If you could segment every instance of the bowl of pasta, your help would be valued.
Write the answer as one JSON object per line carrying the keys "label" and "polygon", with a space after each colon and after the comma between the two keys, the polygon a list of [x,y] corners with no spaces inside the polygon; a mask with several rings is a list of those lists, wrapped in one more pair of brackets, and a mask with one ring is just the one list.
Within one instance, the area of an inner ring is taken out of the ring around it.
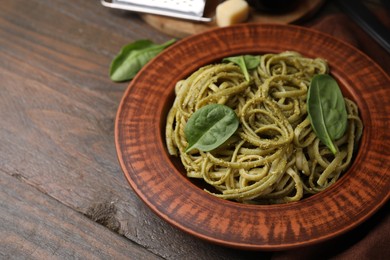
{"label": "bowl of pasta", "polygon": [[353,47],[322,33],[296,26],[245,24],[224,28],[220,28],[186,38],[171,46],[145,66],[130,84],[124,95],[118,110],[115,126],[115,139],[119,161],[128,182],[140,198],[158,215],[171,224],[188,233],[213,243],[242,249],[279,250],[317,243],[339,235],[355,227],[376,212],[389,198],[390,174],[382,169],[380,161],[387,163],[389,152],[384,148],[388,145],[387,122],[381,119],[381,113],[390,109],[389,77],[383,70],[365,55]]}

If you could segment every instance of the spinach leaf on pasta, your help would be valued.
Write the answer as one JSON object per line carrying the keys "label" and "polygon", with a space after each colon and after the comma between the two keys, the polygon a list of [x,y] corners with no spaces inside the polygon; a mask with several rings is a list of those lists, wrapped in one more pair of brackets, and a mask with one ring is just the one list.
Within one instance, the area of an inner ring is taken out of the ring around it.
{"label": "spinach leaf on pasta", "polygon": [[243,73],[247,81],[250,81],[249,70],[255,69],[260,63],[260,56],[246,55],[239,55],[241,56],[236,56],[224,58],[222,61],[223,62],[232,62],[238,65]]}
{"label": "spinach leaf on pasta", "polygon": [[194,112],[188,121],[184,130],[188,145],[186,152],[196,149],[203,151],[210,151],[220,146],[234,134],[239,125],[239,121],[234,111],[230,107],[219,104],[211,104],[205,106]]}
{"label": "spinach leaf on pasta", "polygon": [[331,150],[333,154],[338,153],[333,142],[343,136],[347,127],[347,113],[343,96],[337,82],[329,75],[321,74],[313,77],[308,91],[307,102],[307,108],[310,121],[313,129],[318,138]]}

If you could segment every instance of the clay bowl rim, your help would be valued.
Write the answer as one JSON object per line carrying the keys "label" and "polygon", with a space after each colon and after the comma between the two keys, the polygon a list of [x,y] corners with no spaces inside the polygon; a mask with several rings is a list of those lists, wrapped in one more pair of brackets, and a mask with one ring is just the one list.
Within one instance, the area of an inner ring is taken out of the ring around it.
{"label": "clay bowl rim", "polygon": [[[158,215],[168,222],[182,230],[195,236],[217,244],[244,249],[279,250],[317,243],[339,235],[355,227],[376,212],[389,198],[389,193],[381,200],[376,202],[363,216],[359,216],[342,228],[314,237],[310,237],[303,241],[274,244],[272,242],[260,244],[237,241],[239,240],[229,241],[222,237],[217,237],[197,231],[193,226],[189,226],[177,219],[173,213],[165,212],[158,203],[145,193],[135,179],[138,169],[124,158],[120,127],[125,123],[121,119],[128,97],[133,89],[145,79],[150,70],[160,68],[156,65],[153,69],[153,64],[164,63],[172,57],[171,53],[174,49],[205,37],[224,37],[224,32],[231,31],[235,33],[240,30],[251,33],[257,29],[264,33],[272,34],[273,31],[282,32],[287,30],[310,35],[323,39],[338,46],[353,52],[359,59],[363,59],[372,66],[389,81],[388,77],[379,66],[364,54],[350,45],[340,41],[330,36],[310,29],[288,25],[269,25],[245,24],[226,28],[218,28],[186,38],[170,47],[146,66],[142,70],[130,84],[124,95],[118,110],[115,125],[115,140],[119,162],[127,180],[138,196]],[[319,202],[323,197],[343,188],[347,183],[352,172],[358,172],[357,168],[361,163],[365,154],[367,154],[372,136],[372,119],[369,113],[363,112],[362,117],[365,127],[359,151],[355,158],[355,162],[344,176],[328,189],[303,200],[299,202],[279,205],[246,205],[220,199],[206,193],[193,185],[176,167],[172,162],[166,151],[163,130],[167,107],[167,99],[162,102],[157,102],[153,118],[159,118],[152,133],[157,143],[154,148],[161,152],[160,160],[164,161],[166,169],[172,171],[178,181],[186,184],[191,190],[193,196],[199,196],[206,199],[207,203],[223,205],[226,209],[232,209],[240,211],[251,211],[255,210],[270,211],[277,209],[279,213],[283,210],[287,210],[298,207],[307,208]],[[332,73],[339,82],[344,92],[357,102],[360,110],[365,112],[368,107],[365,101],[354,88],[354,82],[348,82],[349,78],[330,64]],[[212,57],[204,58],[200,61],[202,66],[223,57],[251,52],[252,53],[259,53],[260,48],[247,48],[243,50],[239,48],[229,48],[225,50]],[[176,75],[176,79],[181,79],[196,70],[192,67],[189,69],[185,69]],[[169,99],[172,94],[174,83],[169,83],[170,94],[164,90],[162,97]],[[280,48],[269,48],[262,46],[261,52],[281,52]],[[308,55],[313,57],[313,53]]]}

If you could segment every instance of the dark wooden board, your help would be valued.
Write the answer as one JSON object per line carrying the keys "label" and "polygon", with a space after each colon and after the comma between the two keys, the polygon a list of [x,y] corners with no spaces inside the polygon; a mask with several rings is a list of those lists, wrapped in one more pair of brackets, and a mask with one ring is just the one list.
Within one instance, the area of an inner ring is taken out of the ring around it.
{"label": "dark wooden board", "polygon": [[1,243],[0,252],[0,258],[5,259],[117,259],[162,259],[146,249],[128,241],[127,239],[113,232],[107,232],[107,229],[50,197],[24,182],[21,176],[10,176],[0,171],[1,184],[0,195],[1,199],[0,204],[0,239]]}
{"label": "dark wooden board", "polygon": [[[162,32],[175,37],[185,37],[194,34],[203,32],[218,27],[215,18],[215,9],[220,1],[212,1],[208,0],[206,5],[204,17],[214,18],[211,22],[205,23],[179,19],[169,17],[147,14],[141,15],[142,19],[153,27]],[[250,9],[250,14],[246,22],[257,23],[266,23],[289,24],[309,17],[319,10],[325,0],[301,0],[296,2],[292,7],[285,11],[277,12],[257,11],[251,8]]]}

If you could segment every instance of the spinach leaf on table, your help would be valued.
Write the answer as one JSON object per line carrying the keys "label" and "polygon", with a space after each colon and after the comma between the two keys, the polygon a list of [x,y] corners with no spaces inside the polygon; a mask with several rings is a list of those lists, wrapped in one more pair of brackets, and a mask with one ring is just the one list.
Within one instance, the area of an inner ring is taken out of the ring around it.
{"label": "spinach leaf on table", "polygon": [[184,132],[189,146],[186,148],[186,152],[196,149],[203,151],[210,151],[220,146],[234,134],[239,125],[239,121],[234,111],[230,107],[219,104],[209,104],[194,112],[189,119],[185,127]]}
{"label": "spinach leaf on table", "polygon": [[324,144],[331,150],[333,154],[337,153],[336,147],[335,147],[333,142],[343,136],[347,128],[347,113],[344,98],[340,89],[336,81],[329,75],[321,74],[313,77],[310,84],[307,99],[307,109],[312,128],[317,136],[321,141]]}
{"label": "spinach leaf on table", "polygon": [[119,53],[113,60],[110,66],[110,70],[109,74],[112,81],[122,81],[131,80],[141,69],[145,65],[153,58],[166,48],[174,43],[177,40],[173,39],[160,45],[156,44],[149,40],[139,40],[129,44],[123,47]]}

